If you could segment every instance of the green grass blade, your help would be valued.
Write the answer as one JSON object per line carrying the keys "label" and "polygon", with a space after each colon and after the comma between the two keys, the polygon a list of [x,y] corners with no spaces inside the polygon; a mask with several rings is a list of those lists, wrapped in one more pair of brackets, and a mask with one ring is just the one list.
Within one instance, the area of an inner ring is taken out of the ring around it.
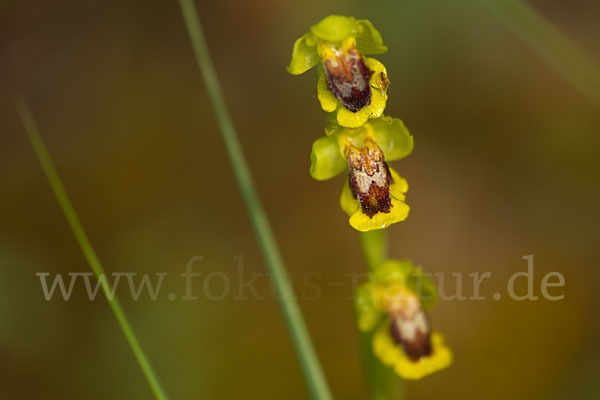
{"label": "green grass blade", "polygon": [[323,400],[332,398],[298,305],[295,299],[291,285],[285,273],[285,268],[266,215],[253,184],[252,178],[234,127],[223,98],[217,75],[211,60],[196,8],[193,0],[180,0],[180,5],[187,30],[190,38],[197,62],[203,77],[206,87],[235,176],[268,268],[272,276],[286,324],[292,339],[294,347],[312,398]]}
{"label": "green grass blade", "polygon": [[600,106],[600,67],[586,52],[573,42],[550,22],[531,7],[521,0],[482,0],[481,3],[489,9],[515,33],[554,68],[563,75],[577,88]]}
{"label": "green grass blade", "polygon": [[[22,122],[38,159],[63,212],[93,272],[97,278],[104,274],[104,270],[86,234],[71,202],[40,134],[34,119],[25,99],[20,97],[17,101],[17,106]],[[110,284],[107,280],[105,285],[101,285],[106,298],[129,344],[156,399],[164,400],[168,398],[161,386],[156,375],[140,345],[122,308],[116,297],[109,296],[112,289]]]}

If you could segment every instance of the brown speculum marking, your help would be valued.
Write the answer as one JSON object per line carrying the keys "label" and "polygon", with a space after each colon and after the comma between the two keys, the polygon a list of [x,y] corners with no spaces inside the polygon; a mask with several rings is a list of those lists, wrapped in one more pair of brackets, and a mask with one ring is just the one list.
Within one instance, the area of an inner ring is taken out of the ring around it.
{"label": "brown speculum marking", "polygon": [[421,358],[432,354],[431,336],[431,329],[429,321],[425,313],[422,309],[417,299],[412,296],[393,303],[387,308],[390,315],[390,332],[394,342],[402,346],[405,353],[409,359],[416,362]]}
{"label": "brown speculum marking", "polygon": [[371,95],[370,78],[372,73],[365,65],[362,55],[355,48],[351,48],[344,52],[338,51],[335,59],[326,59],[323,63],[329,89],[340,101],[344,107],[352,112],[356,112],[371,103]]}
{"label": "brown speculum marking", "polygon": [[368,140],[362,148],[358,148],[351,145],[347,147],[347,158],[349,170],[349,183],[350,189],[354,197],[358,199],[363,213],[371,218],[379,212],[390,213],[391,201],[389,187],[392,182],[391,175],[382,151],[374,142]]}

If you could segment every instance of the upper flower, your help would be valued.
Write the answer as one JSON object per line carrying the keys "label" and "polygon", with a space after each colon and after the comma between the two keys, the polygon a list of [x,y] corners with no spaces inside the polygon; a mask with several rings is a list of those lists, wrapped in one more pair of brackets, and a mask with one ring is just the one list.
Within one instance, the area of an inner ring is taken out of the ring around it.
{"label": "upper flower", "polygon": [[380,34],[368,20],[357,20],[353,17],[349,17],[334,15],[330,15],[311,27],[309,32],[296,40],[290,64],[287,68],[288,72],[295,75],[302,74],[316,65],[321,60],[317,51],[317,44],[322,43],[329,43],[335,45],[340,45],[349,38],[352,37],[356,39],[356,49],[363,54],[381,54],[386,52],[388,48],[384,45]]}
{"label": "upper flower", "polygon": [[429,279],[408,260],[388,260],[376,269],[370,281],[358,288],[355,302],[359,330],[363,332],[374,332],[372,338],[372,351],[382,363],[393,368],[398,375],[405,379],[419,379],[436,371],[448,367],[452,361],[451,351],[445,344],[441,334],[431,329],[431,325],[425,312],[433,307],[437,298],[437,291]]}
{"label": "upper flower", "polygon": [[310,31],[296,41],[288,71],[293,74],[301,74],[321,62],[317,87],[319,100],[324,111],[335,113],[339,125],[347,127],[359,127],[370,118],[377,118],[382,115],[386,105],[387,97],[386,90],[389,85],[389,81],[385,67],[378,60],[363,57],[363,54],[379,54],[387,51],[379,33],[368,20],[357,20],[352,17],[347,17],[332,15],[312,26]]}
{"label": "upper flower", "polygon": [[412,151],[413,143],[412,137],[399,119],[384,117],[367,122],[359,128],[351,128],[336,127],[326,130],[327,136],[322,137],[314,142],[311,157],[311,174],[315,179],[322,180],[329,179],[347,169],[348,175],[340,199],[341,208],[350,216],[349,222],[351,226],[360,231],[367,231],[384,228],[394,223],[402,221],[408,216],[409,208],[404,201],[408,185],[404,179],[388,166],[386,161],[396,160],[406,156]]}

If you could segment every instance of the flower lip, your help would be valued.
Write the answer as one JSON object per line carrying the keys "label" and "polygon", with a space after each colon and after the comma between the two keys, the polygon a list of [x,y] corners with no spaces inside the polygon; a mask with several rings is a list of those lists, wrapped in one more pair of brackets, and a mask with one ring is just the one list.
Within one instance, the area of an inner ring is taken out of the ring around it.
{"label": "flower lip", "polygon": [[340,205],[342,209],[349,217],[349,224],[356,230],[363,232],[385,228],[395,223],[403,221],[407,218],[410,208],[405,202],[405,193],[408,189],[406,181],[396,173],[393,169],[389,168],[390,174],[392,178],[392,182],[389,186],[390,200],[390,205],[389,212],[379,212],[371,217],[363,212],[360,202],[351,192],[350,185],[346,182],[342,190],[340,197]]}
{"label": "flower lip", "polygon": [[367,67],[362,56],[354,46],[344,51],[335,51],[335,58],[326,58],[323,63],[329,90],[332,92],[345,108],[354,113],[371,104],[371,99],[372,95],[371,91],[370,80],[372,73]]}
{"label": "flower lip", "polygon": [[384,160],[384,156],[381,150],[372,140],[368,139],[365,143],[365,146],[359,149],[351,145],[348,146],[346,151],[349,171],[349,186],[353,196],[359,200],[362,212],[371,218],[376,214],[380,212],[389,213],[391,208],[390,185],[392,182],[391,174],[389,168]]}
{"label": "flower lip", "polygon": [[390,333],[395,343],[401,345],[408,358],[415,362],[423,357],[431,355],[432,351],[431,338],[431,328],[429,320],[424,312],[418,299],[415,295],[407,293],[403,291],[390,298],[388,304],[388,312],[390,316]]}
{"label": "flower lip", "polygon": [[[437,291],[431,280],[421,269],[408,260],[384,260],[376,268],[368,280],[358,287],[354,301],[359,331],[364,332],[372,332],[371,347],[374,354],[381,363],[392,368],[397,375],[404,379],[417,380],[448,367],[452,362],[452,353],[439,332],[432,330],[425,313],[436,303]],[[428,341],[417,342],[418,332],[428,337]],[[402,327],[393,327],[392,324],[400,324]],[[395,176],[397,182],[401,181],[401,177]],[[405,344],[410,341],[414,346]]]}

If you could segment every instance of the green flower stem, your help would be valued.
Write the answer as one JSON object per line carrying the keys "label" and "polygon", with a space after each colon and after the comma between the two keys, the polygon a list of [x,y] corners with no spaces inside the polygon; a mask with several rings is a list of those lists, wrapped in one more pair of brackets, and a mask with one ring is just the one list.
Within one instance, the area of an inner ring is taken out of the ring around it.
{"label": "green flower stem", "polygon": [[[376,358],[371,347],[373,332],[359,332],[360,338],[360,353],[368,389],[369,395],[371,400],[401,400],[405,398],[403,381],[397,377],[392,369],[385,366]],[[387,251],[387,237],[384,229],[380,229],[367,232],[358,232],[361,246],[369,272],[373,273],[378,266],[384,261]]]}
{"label": "green flower stem", "polygon": [[600,67],[583,49],[573,42],[550,22],[521,0],[485,0],[481,2],[555,69],[562,74],[577,88],[600,106]]}
{"label": "green flower stem", "polygon": [[211,60],[196,8],[193,0],[180,0],[180,6],[196,58],[197,63],[201,71],[226,148],[240,190],[246,206],[268,268],[272,276],[287,326],[306,381],[311,395],[313,399],[327,400],[332,398],[330,392],[297,303],[294,296],[292,287],[286,275],[284,265],[266,215],[253,184],[252,178],[234,127],[223,98],[217,75]]}
{"label": "green flower stem", "polygon": [[396,376],[393,369],[382,364],[373,353],[372,346],[372,338],[375,332],[360,332],[360,353],[366,377],[369,396],[369,400],[401,400],[405,398],[405,389],[403,380]]}
{"label": "green flower stem", "polygon": [[[16,103],[23,124],[38,159],[44,171],[52,189],[80,247],[97,279],[104,275],[104,270],[84,230],[49,154],[28,106],[24,98],[19,98]],[[161,386],[157,377],[151,366],[147,357],[142,349],[124,312],[116,297],[111,296],[112,290],[110,282],[106,281],[101,286],[108,302],[123,332],[156,399],[163,400],[168,398]]]}
{"label": "green flower stem", "polygon": [[384,259],[387,251],[387,244],[386,233],[384,229],[379,229],[370,231],[358,233],[361,246],[369,272],[373,272]]}

